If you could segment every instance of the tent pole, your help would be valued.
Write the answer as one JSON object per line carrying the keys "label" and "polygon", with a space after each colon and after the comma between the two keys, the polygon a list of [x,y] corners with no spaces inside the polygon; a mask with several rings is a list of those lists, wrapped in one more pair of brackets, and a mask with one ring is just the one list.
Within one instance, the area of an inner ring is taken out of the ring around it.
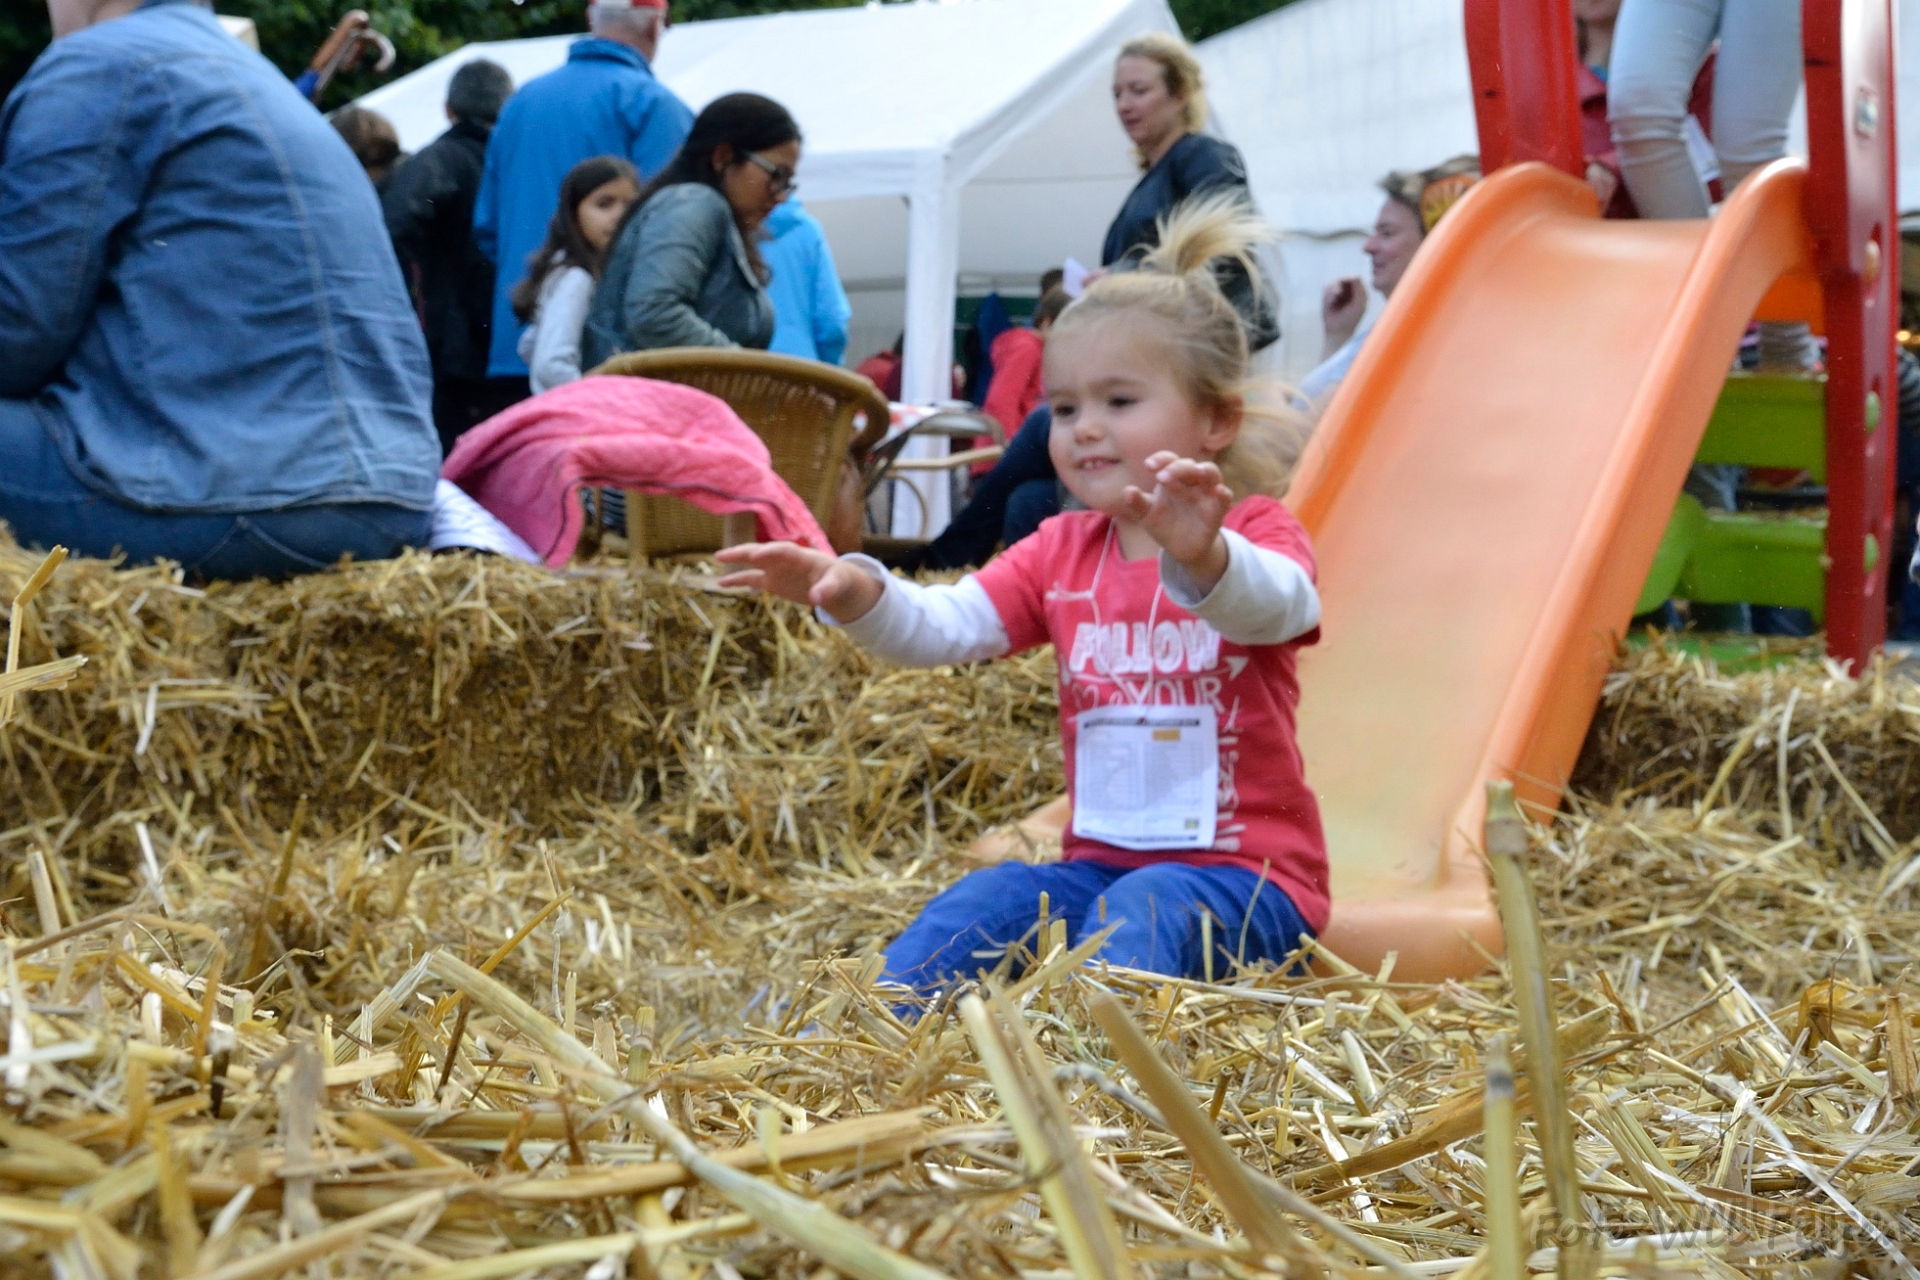
{"label": "tent pole", "polygon": [[[953,361],[953,324],[959,251],[959,190],[947,181],[943,159],[935,158],[922,175],[909,202],[908,264],[902,395],[907,404],[933,404],[952,398],[950,371]],[[914,487],[919,499],[895,492],[893,535],[912,538],[936,534],[950,519],[949,478],[945,472],[925,472],[901,483]],[[903,456],[928,456],[947,447],[945,438],[931,438],[910,443]]]}

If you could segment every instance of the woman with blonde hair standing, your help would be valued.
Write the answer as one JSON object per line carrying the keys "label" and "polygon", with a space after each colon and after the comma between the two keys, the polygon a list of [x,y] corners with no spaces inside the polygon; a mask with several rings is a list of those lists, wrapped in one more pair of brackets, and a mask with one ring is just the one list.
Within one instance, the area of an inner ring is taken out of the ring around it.
{"label": "woman with blonde hair standing", "polygon": [[[1160,243],[1162,225],[1183,202],[1202,194],[1225,193],[1252,211],[1244,161],[1234,146],[1202,132],[1207,114],[1202,71],[1191,49],[1177,36],[1157,31],[1125,42],[1117,53],[1112,87],[1116,116],[1131,142],[1142,174],[1106,233],[1100,274],[1135,269]],[[935,540],[902,562],[907,569],[964,567],[983,563],[998,544],[1013,546],[1059,509],[1059,481],[1047,451],[1052,415],[1044,403],[1027,417],[992,470],[980,478],[967,505]],[[1251,352],[1269,346],[1279,335],[1271,290],[1245,265],[1250,259],[1235,255],[1213,265],[1217,281],[1240,318]]]}
{"label": "woman with blonde hair standing", "polygon": [[[1176,35],[1154,32],[1126,42],[1117,56],[1112,89],[1116,113],[1133,146],[1142,175],[1110,226],[1103,246],[1102,267],[1124,269],[1138,263],[1159,241],[1159,224],[1182,202],[1200,193],[1235,191],[1250,209],[1252,204],[1244,161],[1235,146],[1203,132],[1207,114],[1202,70],[1190,47]],[[1222,271],[1221,286],[1243,319],[1251,350],[1261,350],[1280,336],[1270,294],[1237,263]]]}

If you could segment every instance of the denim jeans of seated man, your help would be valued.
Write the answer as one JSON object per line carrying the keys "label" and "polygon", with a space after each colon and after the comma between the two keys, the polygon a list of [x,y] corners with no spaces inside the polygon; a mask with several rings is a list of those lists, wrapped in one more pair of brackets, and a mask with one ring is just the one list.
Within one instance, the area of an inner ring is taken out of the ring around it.
{"label": "denim jeans of seated man", "polygon": [[0,401],[0,454],[8,464],[0,473],[0,515],[21,545],[43,549],[62,544],[79,555],[102,558],[124,553],[130,564],[163,558],[180,563],[190,578],[203,581],[285,577],[328,568],[346,554],[359,561],[392,558],[407,547],[425,545],[431,514],[382,503],[321,504],[266,512],[201,514],[151,511],[116,501],[87,487],[71,474],[31,406],[19,401]]}

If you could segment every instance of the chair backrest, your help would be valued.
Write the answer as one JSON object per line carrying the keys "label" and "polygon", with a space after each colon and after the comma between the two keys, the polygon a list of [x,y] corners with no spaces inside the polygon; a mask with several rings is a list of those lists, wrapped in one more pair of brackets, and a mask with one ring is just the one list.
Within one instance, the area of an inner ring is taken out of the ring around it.
{"label": "chair backrest", "polygon": [[[646,377],[694,387],[724,400],[768,446],[773,469],[796,493],[825,527],[831,514],[843,459],[861,457],[889,428],[889,404],[869,379],[846,369],[800,358],[754,350],[682,347],[620,354],[590,372],[596,374]],[[715,550],[721,545],[721,520],[675,499],[647,499],[647,544],[652,555]]]}

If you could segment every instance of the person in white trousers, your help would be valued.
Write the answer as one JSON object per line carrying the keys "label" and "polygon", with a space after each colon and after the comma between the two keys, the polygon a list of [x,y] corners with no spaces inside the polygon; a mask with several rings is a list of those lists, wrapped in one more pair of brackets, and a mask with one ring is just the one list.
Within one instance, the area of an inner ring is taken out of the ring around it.
{"label": "person in white trousers", "polygon": [[[1711,136],[1723,188],[1729,194],[1751,172],[1786,154],[1788,125],[1801,78],[1800,0],[1624,0],[1613,35],[1608,94],[1609,117],[1625,182],[1642,217],[1658,219],[1705,218],[1711,210],[1707,188],[1689,154],[1685,133],[1689,99],[1698,71],[1718,39],[1713,88]],[[1803,372],[1813,365],[1815,353],[1805,324],[1762,324],[1761,368]]]}
{"label": "person in white trousers", "polygon": [[[1802,57],[1800,0],[1624,0],[1614,29],[1608,79],[1608,114],[1624,180],[1643,219],[1702,219],[1711,213],[1709,193],[1687,145],[1688,103],[1699,69],[1718,40],[1713,86],[1711,137],[1723,189],[1729,196],[1748,174],[1785,154],[1789,121],[1800,82]],[[1817,352],[1805,322],[1763,322],[1759,327],[1760,369],[1771,372],[1808,373],[1816,366]],[[1811,634],[1812,621],[1793,610],[1750,611],[1748,605],[1694,606],[1694,622],[1706,629]],[[1734,509],[1742,467],[1700,464],[1692,468],[1685,489],[1709,508]]]}

